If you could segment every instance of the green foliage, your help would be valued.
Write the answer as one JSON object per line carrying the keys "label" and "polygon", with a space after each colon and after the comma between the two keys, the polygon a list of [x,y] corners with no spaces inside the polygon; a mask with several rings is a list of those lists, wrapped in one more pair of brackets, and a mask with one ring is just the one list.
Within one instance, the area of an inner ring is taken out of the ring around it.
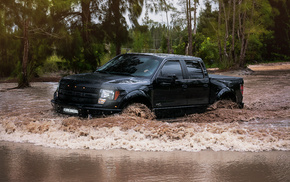
{"label": "green foliage", "polygon": [[165,32],[164,34],[163,32],[161,44],[161,48],[162,52],[167,53],[168,51],[167,52],[168,42],[168,38]]}
{"label": "green foliage", "polygon": [[133,37],[134,41],[133,43],[133,47],[132,47],[134,52],[142,52],[144,48],[144,43],[146,44],[144,39],[146,38],[142,35],[142,33],[138,31],[134,31],[136,32],[133,32]]}
{"label": "green foliage", "polygon": [[[216,1],[220,4],[219,9],[212,11],[211,9],[211,5],[209,1],[206,2],[206,9],[202,10],[199,19],[198,32],[210,38],[211,42],[215,45],[214,49],[208,49],[209,51],[205,59],[209,57],[216,57],[215,61],[222,67],[225,68],[235,66],[240,67],[244,67],[246,63],[254,60],[257,61],[263,61],[267,56],[267,41],[271,41],[271,36],[273,32],[268,30],[272,26],[274,22],[273,20],[275,13],[268,0],[246,0],[242,1],[230,1]],[[208,42],[204,45],[214,48]],[[200,56],[201,52],[199,52]]]}
{"label": "green foliage", "polygon": [[266,47],[265,60],[279,60],[283,61],[288,60],[289,62],[290,53],[289,49],[290,45],[290,11],[289,13],[290,5],[290,1],[288,0],[269,0],[270,4],[271,4],[274,16],[273,21],[275,22],[273,26],[271,26],[269,30],[273,32],[272,36],[274,37],[271,39],[266,39],[265,43]]}
{"label": "green foliage", "polygon": [[131,41],[130,39],[128,30],[125,16],[127,12],[128,17],[135,27],[139,26],[137,19],[141,14],[143,4],[143,0],[133,0],[135,1],[129,0],[130,1],[122,0],[108,0],[105,5],[107,5],[105,9],[106,13],[104,17],[103,26],[106,33],[106,36],[110,42],[114,44],[116,49],[115,51],[117,55],[121,53],[121,46],[126,44]]}
{"label": "green foliage", "polygon": [[56,55],[51,55],[53,56],[48,57],[44,63],[42,67],[43,74],[44,73],[52,73],[57,72],[64,69],[63,65],[65,61],[66,60],[61,59],[60,57]]}
{"label": "green foliage", "polygon": [[206,1],[205,4],[205,9],[200,12],[200,17],[199,15],[198,22],[197,31],[198,33],[202,33],[205,37],[209,37],[213,38],[215,37],[217,33],[218,19],[218,11],[212,11],[212,7],[209,1]]}
{"label": "green foliage", "polygon": [[[146,17],[145,25],[139,25],[137,20],[142,12],[142,7],[146,1],[146,11],[168,11],[174,9],[169,3],[173,1],[133,0],[68,0],[64,1],[48,0],[3,0],[0,4],[0,77],[6,77],[12,75],[21,76],[21,67],[23,59],[24,35],[24,21],[29,20],[28,32],[29,48],[27,72],[31,76],[36,76],[43,73],[64,70],[72,71],[76,73],[95,70],[98,66],[102,65],[121,51],[123,46],[123,52],[168,52],[168,42],[174,54],[185,54],[189,36],[186,25],[186,17],[181,16],[185,12],[176,12],[172,15],[171,20],[167,25],[155,22]],[[201,57],[208,65],[217,65],[222,68],[243,66],[249,62],[273,61],[278,60],[285,61],[290,59],[290,36],[289,32],[290,28],[290,1],[280,0],[263,0],[223,1],[205,1],[205,8],[201,10],[198,21],[197,34],[192,37],[193,55]],[[221,6],[212,10],[213,2]],[[234,11],[232,2],[236,2]],[[131,29],[126,18],[130,20]]]}
{"label": "green foliage", "polygon": [[140,26],[136,28],[135,28],[132,33],[132,39],[133,41],[132,46],[133,52],[150,52],[148,51],[149,49],[152,41],[151,40],[151,36],[147,26]]}
{"label": "green foliage", "polygon": [[[20,88],[29,86],[30,77],[35,75],[35,70],[39,64],[46,59],[47,56],[51,53],[49,44],[51,40],[47,37],[47,33],[51,31],[51,27],[48,25],[50,21],[48,16],[49,0],[12,0],[8,1],[1,1],[0,9],[2,22],[0,21],[1,26],[1,39],[3,38],[5,48],[0,50],[3,51],[0,59],[6,69],[11,69],[10,66],[13,66],[14,74],[19,78],[18,83]],[[3,76],[8,76],[7,72]],[[14,72],[18,70],[18,74]]]}
{"label": "green foliage", "polygon": [[[203,42],[206,41],[207,38],[202,33],[198,33],[195,35],[193,35],[193,54],[197,56],[198,56],[199,53]],[[209,41],[213,42],[215,41],[211,40]]]}
{"label": "green foliage", "polygon": [[172,47],[174,52],[174,54],[185,55],[185,52],[186,46],[185,42],[183,42],[177,45],[173,45]]}
{"label": "green foliage", "polygon": [[17,64],[21,59],[21,40],[19,39],[13,39],[11,35],[6,33],[7,32],[1,32],[0,35],[0,43],[1,41],[0,48],[0,77],[8,77],[12,75],[10,74],[14,71]]}
{"label": "green foliage", "polygon": [[209,65],[213,64],[218,58],[218,47],[216,43],[212,41],[211,41],[210,37],[208,37],[201,43],[200,48],[197,53],[198,56],[201,57],[206,64]]}

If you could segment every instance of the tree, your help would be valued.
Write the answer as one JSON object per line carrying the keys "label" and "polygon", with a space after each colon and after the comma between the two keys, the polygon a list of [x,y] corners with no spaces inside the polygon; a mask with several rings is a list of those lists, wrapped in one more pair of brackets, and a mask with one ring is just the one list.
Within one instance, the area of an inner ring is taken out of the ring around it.
{"label": "tree", "polygon": [[274,18],[274,26],[270,27],[270,30],[274,32],[273,33],[274,38],[268,39],[267,43],[266,41],[267,46],[267,50],[265,56],[269,59],[270,56],[272,59],[285,60],[290,60],[290,53],[289,49],[290,45],[290,10],[289,12],[290,6],[290,1],[288,0],[269,0],[270,3],[273,8],[273,12],[276,16]]}
{"label": "tree", "polygon": [[149,52],[150,45],[152,45],[151,42],[151,37],[150,32],[147,26],[139,26],[135,28],[131,31],[133,41],[132,46],[133,51],[136,52]]}
{"label": "tree", "polygon": [[[167,35],[163,36],[166,40],[166,49],[163,49],[168,53],[172,53],[171,36],[170,31],[171,27],[170,29],[169,15],[170,11],[174,11],[177,9],[173,7],[172,0],[145,0],[146,4],[146,12],[148,8],[149,9],[153,12],[157,13],[161,11],[161,12],[165,12],[166,16],[166,34]],[[164,47],[163,45],[162,47]]]}
{"label": "tree", "polygon": [[[180,21],[184,21],[185,20],[187,28],[187,32],[188,36],[185,54],[189,55],[193,55],[193,34],[195,35],[197,32],[197,7],[199,3],[199,0],[181,0],[180,3],[184,5],[183,9],[179,12],[176,13],[176,16],[184,16],[185,14],[185,19]],[[192,11],[193,13],[193,18],[192,15]],[[193,21],[193,26],[192,24]]]}
{"label": "tree", "polygon": [[239,3],[238,15],[239,25],[237,29],[238,35],[238,40],[240,51],[239,55],[239,59],[236,65],[240,67],[245,67],[246,63],[246,53],[250,45],[252,45],[256,42],[261,42],[261,38],[263,35],[272,34],[267,30],[273,23],[273,19],[272,8],[267,0],[252,0],[254,1],[246,0],[240,0]]}
{"label": "tree", "polygon": [[6,77],[10,76],[19,61],[19,56],[17,56],[19,52],[20,46],[20,42],[18,39],[14,39],[13,36],[13,22],[9,21],[6,17],[7,9],[3,8],[4,3],[0,4],[0,43],[1,41],[0,48],[0,78],[2,77]]}
{"label": "tree", "polygon": [[110,42],[112,42],[115,46],[116,55],[119,55],[121,52],[121,46],[129,41],[129,35],[127,27],[128,27],[125,17],[125,14],[128,13],[130,21],[133,23],[133,26],[139,26],[137,19],[141,14],[144,1],[142,0],[108,0],[105,6],[103,7],[105,12],[104,19],[103,23],[105,31]]}
{"label": "tree", "polygon": [[186,13],[187,21],[188,37],[188,45],[187,52],[185,52],[189,55],[192,55],[192,21],[191,6],[191,0],[186,0]]}
{"label": "tree", "polygon": [[[55,40],[56,45],[57,49],[57,53],[67,60],[68,66],[72,70],[77,73],[90,70],[95,70],[95,68],[101,64],[101,60],[103,56],[105,51],[104,38],[104,32],[102,26],[101,21],[105,13],[102,10],[102,6],[103,0],[69,0],[65,1],[53,1],[53,6],[51,10],[51,16],[55,21],[54,25],[54,29],[62,38]],[[100,22],[96,22],[97,19]]]}
{"label": "tree", "polygon": [[[212,39],[217,41],[219,52],[219,62],[226,67],[245,67],[247,60],[254,59],[261,59],[261,52],[264,46],[262,41],[264,37],[268,37],[271,33],[268,29],[273,23],[273,11],[270,5],[268,0],[217,0],[219,7],[217,15],[212,11],[212,15],[216,16],[217,24],[208,19],[208,25],[210,25],[212,29],[216,31],[215,36],[211,35]],[[202,26],[206,27],[206,23],[201,23]],[[202,20],[202,15],[199,19]],[[206,34],[205,30],[202,32]],[[258,52],[256,51],[261,50]]]}
{"label": "tree", "polygon": [[193,28],[194,28],[193,34],[196,35],[197,31],[197,7],[199,3],[199,0],[194,0],[194,10],[193,8],[194,14],[194,24]]}
{"label": "tree", "polygon": [[167,53],[171,53],[171,43],[170,45],[171,39],[170,30],[169,19],[168,14],[170,10],[174,10],[173,6],[172,6],[171,2],[165,0],[161,0],[159,1],[160,3],[160,8],[161,10],[166,12],[166,16],[167,28]]}
{"label": "tree", "polygon": [[[47,26],[48,20],[46,15],[47,15],[49,8],[49,1],[47,0],[3,0],[1,5],[4,10],[5,22],[9,24],[8,26],[14,27],[10,31],[10,33],[14,38],[20,39],[22,44],[21,59],[21,66],[20,77],[18,81],[18,88],[24,88],[30,86],[29,81],[29,77],[31,73],[28,68],[29,65],[33,64],[33,57],[30,53],[35,47],[30,45],[30,43],[34,39],[41,36],[49,34],[49,26]],[[42,59],[46,59],[44,58],[48,55],[43,55]]]}
{"label": "tree", "polygon": [[233,0],[233,8],[232,17],[233,15],[232,22],[232,39],[231,50],[231,54],[232,58],[231,59],[235,62],[236,62],[235,57],[236,59],[235,52],[235,34],[236,20],[235,22],[236,14],[236,0]]}

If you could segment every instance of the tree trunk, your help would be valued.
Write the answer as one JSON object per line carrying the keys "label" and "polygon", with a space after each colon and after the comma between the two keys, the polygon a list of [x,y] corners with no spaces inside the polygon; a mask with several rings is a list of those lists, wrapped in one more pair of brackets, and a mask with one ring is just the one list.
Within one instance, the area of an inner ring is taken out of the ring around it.
{"label": "tree trunk", "polygon": [[89,42],[90,32],[91,17],[90,6],[90,1],[86,1],[82,0],[81,3],[82,13],[81,13],[83,28],[83,39],[85,44],[87,44]]}
{"label": "tree trunk", "polygon": [[23,51],[22,68],[21,77],[19,81],[18,82],[18,88],[21,88],[30,87],[29,81],[28,78],[28,73],[27,69],[28,65],[28,58],[29,48],[28,31],[28,26],[29,22],[28,20],[24,20],[23,25],[23,38],[24,46]]}
{"label": "tree trunk", "polygon": [[167,52],[170,53],[171,53],[170,37],[169,22],[168,13],[167,6],[166,4],[166,11],[167,25]]}
{"label": "tree trunk", "polygon": [[197,25],[196,27],[197,17],[197,0],[194,0],[194,29],[193,34],[196,35],[197,31]]}
{"label": "tree trunk", "polygon": [[246,64],[245,61],[245,57],[248,44],[248,38],[245,39],[245,37],[242,42],[242,44],[239,61],[239,67],[244,68]]}
{"label": "tree trunk", "polygon": [[224,54],[227,61],[228,61],[229,55],[228,57],[227,48],[227,42],[229,33],[228,28],[228,17],[226,11],[224,2],[222,2],[224,14],[225,27],[225,31],[224,46]]}
{"label": "tree trunk", "polygon": [[115,43],[116,49],[116,55],[120,55],[121,53],[121,47],[122,47],[120,42],[119,42],[117,39]]}
{"label": "tree trunk", "polygon": [[186,9],[187,15],[187,19],[188,35],[188,55],[192,56],[192,25],[191,21],[192,23],[191,10],[191,0],[186,0],[187,8],[186,7],[187,11]]}
{"label": "tree trunk", "polygon": [[166,37],[167,41],[167,53],[171,53],[171,49],[170,38],[171,40],[169,25],[168,10],[168,6],[166,2],[167,1],[163,1],[161,2],[166,4],[164,4],[165,8],[166,17],[167,25],[167,39]]}
{"label": "tree trunk", "polygon": [[217,31],[218,35],[218,41],[219,57],[219,61],[221,64],[222,60],[222,55],[221,40],[221,36],[220,38],[221,34],[221,13],[222,9],[221,5],[221,1],[220,0],[218,1],[219,5],[218,18],[218,33]]}
{"label": "tree trunk", "polygon": [[247,28],[247,20],[252,23],[254,23],[253,20],[255,5],[255,0],[253,0],[252,3],[253,3],[250,16],[248,18],[246,12],[243,13],[243,24],[241,30],[242,37],[241,40],[241,49],[239,61],[239,67],[244,68],[246,64],[246,60],[245,59],[246,53],[248,46],[248,44],[250,35],[251,34],[246,32]]}
{"label": "tree trunk", "polygon": [[236,0],[233,0],[233,19],[232,34],[232,38],[231,53],[232,59],[234,62],[235,63],[236,63],[235,54],[235,25],[236,9]]}
{"label": "tree trunk", "polygon": [[239,61],[239,67],[244,67],[245,63],[245,55],[248,42],[248,41],[245,34],[246,24],[246,11],[245,13],[244,11],[243,16],[240,16],[241,20],[239,21],[241,22],[240,25],[241,43],[241,47]]}

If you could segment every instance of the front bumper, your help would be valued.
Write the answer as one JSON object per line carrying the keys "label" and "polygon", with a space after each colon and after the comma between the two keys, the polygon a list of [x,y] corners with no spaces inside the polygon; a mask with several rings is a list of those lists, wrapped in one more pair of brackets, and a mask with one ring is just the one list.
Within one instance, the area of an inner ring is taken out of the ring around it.
{"label": "front bumper", "polygon": [[69,103],[65,103],[61,101],[53,99],[52,101],[51,99],[51,103],[55,111],[59,113],[71,115],[76,115],[80,116],[85,117],[89,115],[108,115],[121,112],[122,110],[123,109],[115,108],[111,108],[114,103],[106,104],[110,107],[106,107],[106,105],[92,104],[88,105],[82,104]]}

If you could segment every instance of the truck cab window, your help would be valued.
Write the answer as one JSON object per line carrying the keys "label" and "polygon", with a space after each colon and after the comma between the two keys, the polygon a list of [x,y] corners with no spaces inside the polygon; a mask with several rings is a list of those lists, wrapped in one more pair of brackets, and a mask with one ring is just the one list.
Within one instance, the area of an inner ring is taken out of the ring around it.
{"label": "truck cab window", "polygon": [[160,76],[164,77],[168,77],[175,76],[178,78],[176,79],[183,79],[183,76],[181,66],[179,62],[180,61],[167,61],[162,68],[160,74]]}
{"label": "truck cab window", "polygon": [[190,60],[186,60],[185,63],[186,61],[186,65],[189,75],[189,79],[200,79],[204,78],[204,74],[201,66],[199,62],[194,61]]}

